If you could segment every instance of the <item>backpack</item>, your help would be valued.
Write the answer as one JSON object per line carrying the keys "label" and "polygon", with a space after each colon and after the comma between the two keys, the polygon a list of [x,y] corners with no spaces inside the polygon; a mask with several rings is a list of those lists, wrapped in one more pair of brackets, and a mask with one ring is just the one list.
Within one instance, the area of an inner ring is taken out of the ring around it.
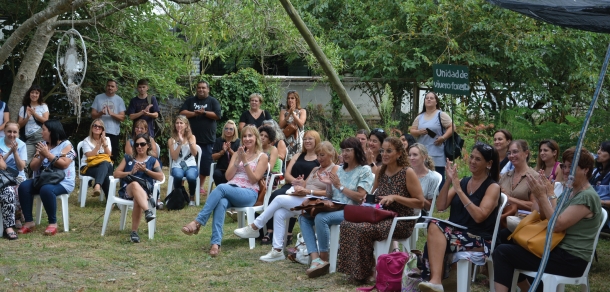
{"label": "backpack", "polygon": [[377,261],[376,270],[377,273],[375,286],[357,288],[357,291],[371,291],[374,289],[384,292],[395,291],[401,291],[402,278],[404,269],[409,257],[408,253],[402,252],[394,252],[392,253],[380,255]]}
{"label": "backpack", "polygon": [[180,210],[184,208],[189,203],[190,199],[184,187],[185,186],[181,186],[177,188],[174,188],[170,194],[165,198],[164,203],[167,210]]}

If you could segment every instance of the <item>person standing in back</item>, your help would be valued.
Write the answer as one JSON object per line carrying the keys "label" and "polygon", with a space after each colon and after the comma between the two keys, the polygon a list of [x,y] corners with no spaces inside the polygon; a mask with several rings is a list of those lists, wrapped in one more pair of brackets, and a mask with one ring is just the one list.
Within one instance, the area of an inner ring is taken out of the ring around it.
{"label": "person standing in back", "polygon": [[[221,107],[219,101],[213,97],[209,95],[209,83],[205,81],[199,81],[197,84],[196,95],[188,98],[181,107],[180,114],[186,116],[190,124],[197,143],[202,150],[201,162],[199,166],[199,174],[202,185],[210,171],[210,166],[212,162],[212,151],[216,136],[216,130],[217,126],[216,121],[221,118]],[[200,194],[205,194],[206,189],[201,187]]]}
{"label": "person standing in back", "polygon": [[156,97],[148,94],[148,81],[145,79],[140,79],[137,84],[138,95],[130,100],[129,105],[127,109],[127,114],[131,120],[135,123],[137,120],[141,119],[145,120],[148,126],[148,133],[150,137],[154,138],[155,128],[154,121],[158,116],[160,111]]}
{"label": "person standing in back", "polygon": [[106,84],[105,92],[96,96],[91,107],[91,116],[93,120],[101,118],[105,126],[105,133],[106,137],[110,138],[112,155],[112,159],[118,166],[119,146],[120,123],[125,119],[125,104],[123,100],[116,92],[118,88],[118,84],[115,80],[109,79]]}

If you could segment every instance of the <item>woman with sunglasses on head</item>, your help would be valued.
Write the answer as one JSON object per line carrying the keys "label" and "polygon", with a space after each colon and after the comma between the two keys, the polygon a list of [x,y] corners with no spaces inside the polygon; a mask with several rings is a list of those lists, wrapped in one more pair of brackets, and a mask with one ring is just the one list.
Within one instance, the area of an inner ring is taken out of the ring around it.
{"label": "woman with sunglasses on head", "polygon": [[562,172],[559,168],[560,163],[558,157],[560,150],[558,143],[551,139],[547,139],[549,140],[544,140],[539,143],[538,151],[538,156],[536,168],[536,172],[542,170],[547,178],[553,182],[563,182],[563,177]]}
{"label": "woman with sunglasses on head", "polygon": [[305,109],[301,108],[300,101],[300,97],[297,91],[292,90],[287,92],[286,109],[281,109],[279,120],[279,127],[284,130],[287,127],[296,127],[295,133],[286,137],[285,141],[287,148],[287,154],[286,159],[291,160],[293,156],[300,152],[302,148],[302,140],[304,132],[304,126],[307,117],[307,113]]}
{"label": "woman with sunglasses on head", "polygon": [[[148,123],[142,119],[138,119],[133,124],[133,129],[130,137],[134,137],[140,134],[148,134],[149,132]],[[152,147],[150,152],[153,157],[159,159],[160,155],[160,149],[158,149],[157,144],[153,137],[148,136],[151,142],[151,147]],[[134,140],[131,138],[126,141],[124,149],[126,155],[134,156],[133,146]]]}
{"label": "woman with sunglasses on head", "polygon": [[443,211],[451,207],[448,221],[464,226],[467,230],[433,219],[428,223],[428,236],[423,255],[426,268],[422,272],[422,278],[430,282],[420,282],[419,288],[422,292],[435,291],[444,291],[441,283],[443,275],[445,254],[463,251],[471,251],[484,252],[488,258],[500,200],[500,187],[496,182],[499,177],[499,160],[496,150],[489,145],[478,142],[473,146],[469,159],[469,169],[473,176],[459,179],[457,166],[447,159],[447,182],[442,188],[436,201],[436,210]]}
{"label": "woman with sunglasses on head", "polygon": [[[598,150],[594,168],[590,179],[590,183],[593,187],[597,193],[600,198],[602,207],[610,213],[610,141],[606,141],[601,143]],[[607,232],[610,227],[610,218],[605,224],[604,231]]]}
{"label": "woman with sunglasses on head", "polygon": [[95,119],[91,124],[89,136],[82,141],[82,149],[83,155],[80,162],[80,171],[82,175],[89,176],[94,179],[94,188],[93,192],[94,196],[100,196],[100,189],[102,189],[107,197],[111,194],[108,193],[110,184],[109,176],[113,173],[113,166],[111,158],[111,149],[110,138],[105,136],[104,122],[100,119]]}
{"label": "woman with sunglasses on head", "polygon": [[381,166],[382,162],[382,155],[378,152],[381,148],[382,143],[387,137],[387,135],[383,129],[377,128],[371,131],[368,138],[367,149],[365,150],[367,161],[372,170],[373,174],[378,174],[377,173]]}
{"label": "woman with sunglasses on head", "polygon": [[195,198],[196,184],[198,176],[198,170],[196,158],[198,150],[197,149],[196,138],[192,133],[188,119],[182,115],[176,117],[174,126],[172,130],[171,137],[168,141],[168,146],[171,158],[174,162],[171,166],[171,176],[174,178],[173,183],[173,188],[177,189],[181,187],[183,178],[186,178],[189,188],[189,193],[190,199],[189,206],[195,206],[194,202]]}
{"label": "woman with sunglasses on head", "polygon": [[[382,145],[381,152],[383,163],[377,176],[371,191],[375,194],[375,203],[382,205],[384,210],[396,211],[398,217],[412,216],[416,215],[415,209],[421,209],[424,205],[424,199],[421,186],[415,173],[409,166],[407,154],[399,138],[391,137],[385,139]],[[363,281],[371,276],[375,265],[374,246],[375,241],[387,240],[393,221],[392,217],[376,223],[356,223],[343,221],[340,226],[340,235],[338,256],[339,262],[337,271],[345,274],[358,281]],[[405,239],[410,237],[416,222],[413,220],[408,221],[398,221],[393,235],[393,239]]]}
{"label": "woman with sunglasses on head", "polygon": [[416,138],[417,142],[423,144],[427,149],[435,164],[435,170],[443,176],[440,188],[444,184],[445,178],[445,172],[446,158],[444,148],[444,142],[451,137],[454,131],[454,127],[452,127],[452,120],[448,114],[440,110],[440,102],[437,94],[431,91],[426,94],[421,113],[415,119],[410,129],[410,134]]}
{"label": "woman with sunglasses on head", "polygon": [[212,152],[212,159],[217,163],[214,169],[213,179],[216,186],[227,182],[225,175],[227,168],[228,170],[229,163],[232,157],[238,149],[240,145],[240,141],[239,136],[235,122],[230,120],[225,123],[221,137],[216,139]]}
{"label": "woman with sunglasses on head", "polygon": [[259,93],[254,93],[249,96],[250,104],[250,109],[242,113],[239,120],[239,126],[240,132],[245,125],[254,125],[257,129],[263,125],[263,121],[266,120],[272,119],[271,114],[266,110],[260,109],[260,107],[263,103],[263,96]]}
{"label": "woman with sunglasses on head", "polygon": [[197,216],[195,220],[189,223],[182,228],[182,232],[187,235],[198,234],[201,227],[205,225],[213,214],[211,246],[209,252],[210,256],[215,257],[220,253],[220,249],[223,233],[223,228],[225,217],[225,211],[231,207],[242,207],[253,206],[256,202],[258,198],[259,187],[258,182],[263,177],[268,165],[268,160],[266,155],[262,151],[262,147],[259,132],[254,126],[248,125],[243,128],[241,139],[242,144],[231,158],[231,161],[225,175],[229,181],[225,184],[218,185],[208,196],[204,206]]}
{"label": "woman with sunglasses on head", "polygon": [[[135,153],[133,157],[125,156],[113,173],[115,178],[123,179],[129,175],[133,175],[146,180],[147,185],[143,186],[136,181],[128,183],[121,179],[121,188],[118,192],[121,199],[133,200],[132,225],[132,230],[130,236],[131,243],[140,243],[140,238],[137,232],[140,224],[140,217],[143,211],[146,222],[154,220],[155,216],[150,208],[153,207],[148,203],[152,200],[154,181],[162,181],[164,177],[160,164],[157,158],[151,155],[152,141],[147,132],[138,134],[134,138],[134,143]],[[154,204],[154,200],[150,203]]]}
{"label": "woman with sunglasses on head", "polygon": [[37,85],[33,85],[27,91],[23,99],[23,106],[21,107],[19,112],[18,123],[21,128],[25,127],[25,134],[26,140],[24,141],[27,146],[27,165],[31,161],[36,150],[36,146],[43,141],[42,134],[42,124],[49,119],[49,110],[47,104],[42,102],[42,89]]}
{"label": "woman with sunglasses on head", "polygon": [[[362,148],[361,143],[357,138],[353,137],[344,140],[340,143],[341,153],[344,162],[343,166],[338,169],[336,174],[331,173],[326,177],[319,178],[326,186],[326,196],[330,199],[346,204],[359,205],[364,201],[366,194],[370,191],[374,181],[373,175],[370,168],[367,164],[366,156]],[[303,214],[299,216],[299,220],[302,234],[311,260],[311,266],[307,269],[306,274],[311,278],[318,277],[329,273],[329,251],[330,225],[337,225],[344,221],[344,210],[330,212],[320,212],[314,218],[307,214]]]}
{"label": "woman with sunglasses on head", "polygon": [[[550,251],[544,273],[567,277],[580,277],[585,272],[595,250],[594,242],[598,234],[599,227],[602,222],[603,216],[599,198],[589,182],[594,166],[593,156],[584,148],[582,148],[574,176],[573,189],[569,197],[563,206],[557,206],[557,197],[554,193],[553,183],[543,175],[534,176],[527,174],[527,181],[532,190],[532,209],[538,211],[541,220],[550,219],[558,209],[557,218],[552,232],[565,232],[565,235],[558,245]],[[540,267],[541,258],[519,245],[512,243],[498,245],[493,252],[495,291],[502,292],[510,291],[515,269],[530,271],[535,271]],[[562,154],[562,167],[563,177],[569,176],[576,150],[573,146]],[[523,291],[529,291],[530,284],[524,274],[519,274],[517,282],[517,286]]]}
{"label": "woman with sunglasses on head", "polygon": [[57,231],[57,220],[56,216],[57,206],[57,195],[65,194],[69,194],[74,190],[75,184],[75,171],[74,160],[76,157],[76,152],[66,134],[60,121],[56,120],[48,120],[42,124],[42,133],[43,142],[36,144],[36,151],[30,163],[30,169],[37,174],[45,168],[50,167],[64,171],[64,179],[56,184],[48,184],[44,185],[38,190],[34,190],[34,179],[30,179],[23,182],[19,185],[18,193],[25,219],[25,222],[18,233],[24,234],[33,232],[35,224],[33,220],[32,212],[35,193],[39,195],[48,217],[49,224],[43,233],[46,235],[55,235]]}

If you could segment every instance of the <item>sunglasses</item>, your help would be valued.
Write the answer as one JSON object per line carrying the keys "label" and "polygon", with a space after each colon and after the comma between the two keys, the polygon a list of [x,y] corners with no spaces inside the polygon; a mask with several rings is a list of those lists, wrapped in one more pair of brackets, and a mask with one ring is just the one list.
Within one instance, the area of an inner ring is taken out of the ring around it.
{"label": "sunglasses", "polygon": [[391,154],[396,151],[393,150],[391,149],[379,149],[379,152],[382,156],[384,153]]}
{"label": "sunglasses", "polygon": [[480,142],[476,142],[474,146],[478,148],[479,147],[486,151],[489,151],[493,149],[490,145],[483,143],[479,141]]}
{"label": "sunglasses", "polygon": [[91,127],[101,129],[102,129],[103,131],[104,127],[100,125],[95,124]]}
{"label": "sunglasses", "polygon": [[376,128],[372,130],[371,133],[385,133],[385,132],[384,130],[379,128]]}
{"label": "sunglasses", "polygon": [[134,145],[136,147],[143,147],[148,145],[148,143],[144,142],[138,142],[140,143],[135,142]]}

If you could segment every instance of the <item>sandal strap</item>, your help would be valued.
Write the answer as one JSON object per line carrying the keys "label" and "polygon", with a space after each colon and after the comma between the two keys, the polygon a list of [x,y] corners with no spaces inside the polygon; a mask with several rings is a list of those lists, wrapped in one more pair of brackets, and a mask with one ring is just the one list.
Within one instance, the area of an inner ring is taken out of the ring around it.
{"label": "sandal strap", "polygon": [[[312,264],[309,269],[313,269],[319,266],[324,264],[325,263],[321,258],[317,258],[313,260],[312,259]],[[318,265],[314,265],[315,262]]]}

